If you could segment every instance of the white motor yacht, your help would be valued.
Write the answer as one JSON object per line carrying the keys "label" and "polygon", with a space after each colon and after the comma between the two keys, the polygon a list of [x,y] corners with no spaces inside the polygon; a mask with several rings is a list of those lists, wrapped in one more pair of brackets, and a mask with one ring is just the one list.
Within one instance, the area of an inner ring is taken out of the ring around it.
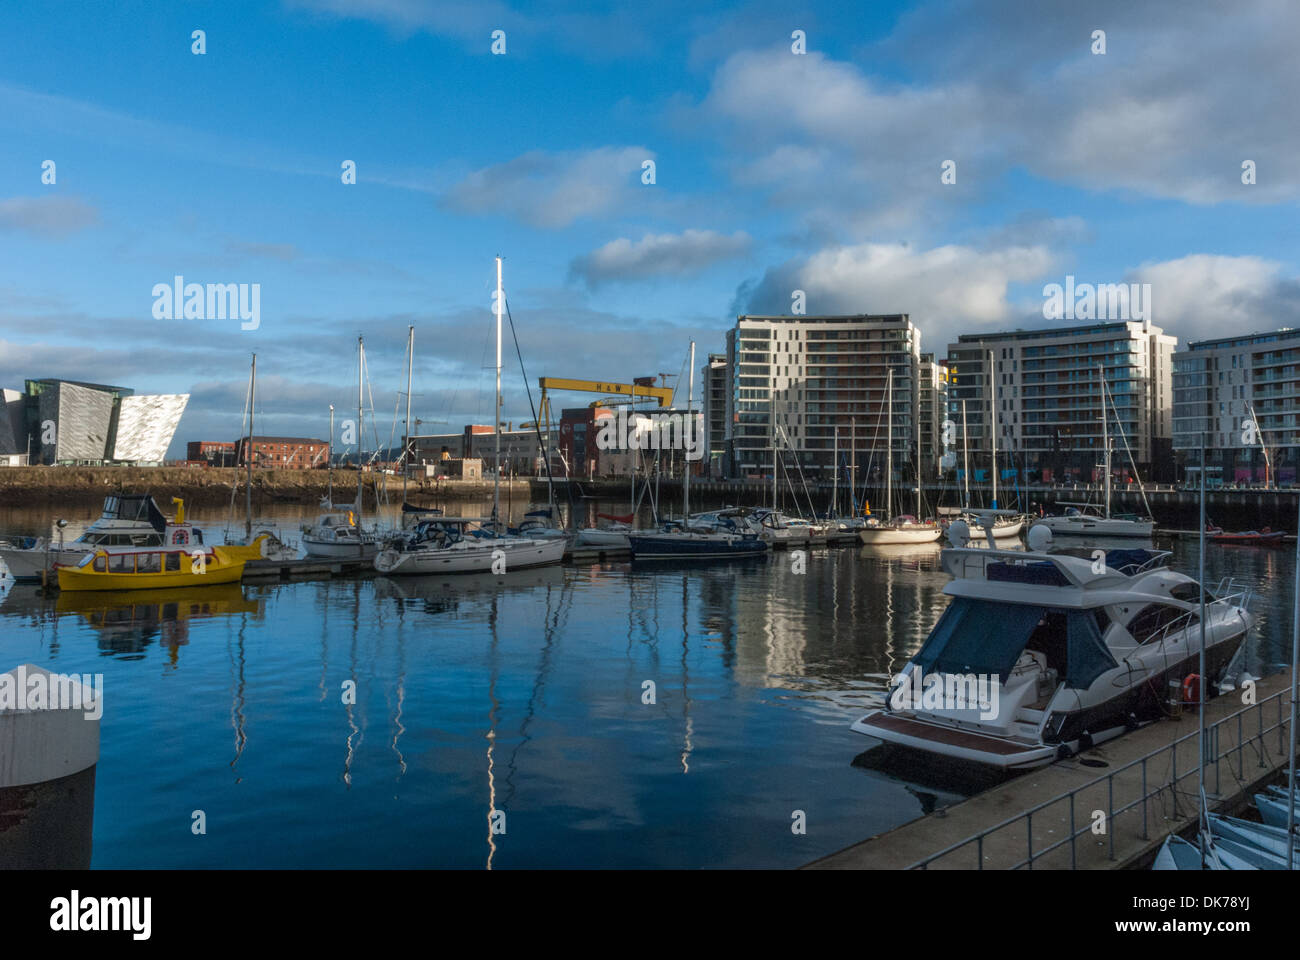
{"label": "white motor yacht", "polygon": [[303,528],[302,545],[307,557],[338,559],[371,559],[379,552],[380,542],[378,535],[374,531],[364,529],[358,522],[352,510],[341,510],[319,515],[315,523]]}
{"label": "white motor yacht", "polygon": [[[953,601],[891,688],[885,707],[858,720],[851,728],[894,745],[1005,770],[1023,770],[1043,765],[1112,738],[1160,716],[1168,685],[1199,671],[1201,586],[1192,578],[1165,568],[1168,552],[1118,549],[1094,560],[1092,551],[1048,552],[1051,534],[1032,529],[1029,551],[967,547],[968,527],[958,520],[949,527],[953,547],[943,550],[940,562],[953,579],[943,590]],[[1249,590],[1226,579],[1206,600],[1206,657],[1208,678],[1217,678],[1250,631]]]}
{"label": "white motor yacht", "polygon": [[0,556],[16,581],[40,581],[43,573],[51,571],[55,565],[76,566],[84,557],[101,549],[159,548],[165,546],[203,546],[203,532],[184,520],[184,503],[177,498],[172,501],[178,505],[176,518],[170,519],[164,516],[150,494],[117,494],[106,497],[101,515],[81,535],[66,543],[60,538],[32,537],[12,537],[0,541]]}

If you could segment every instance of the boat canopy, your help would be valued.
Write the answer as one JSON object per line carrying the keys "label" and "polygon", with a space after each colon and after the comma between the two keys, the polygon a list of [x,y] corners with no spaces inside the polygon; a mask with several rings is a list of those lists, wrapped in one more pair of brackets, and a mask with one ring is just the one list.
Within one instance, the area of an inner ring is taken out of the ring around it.
{"label": "boat canopy", "polygon": [[106,497],[103,510],[103,518],[114,520],[148,522],[157,532],[163,532],[166,527],[166,519],[157,506],[152,496],[147,494],[120,494]]}
{"label": "boat canopy", "polygon": [[1068,687],[1086,690],[1100,674],[1118,665],[1102,641],[1094,610],[1070,610],[959,597],[954,599],[912,662],[928,673],[997,675],[1004,684],[1025,648],[1044,653],[1050,666],[1056,668]]}

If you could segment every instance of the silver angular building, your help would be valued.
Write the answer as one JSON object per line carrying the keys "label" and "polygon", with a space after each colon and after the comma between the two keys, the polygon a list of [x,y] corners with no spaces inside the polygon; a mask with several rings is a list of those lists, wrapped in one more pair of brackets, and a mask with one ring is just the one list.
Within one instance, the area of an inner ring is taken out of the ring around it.
{"label": "silver angular building", "polygon": [[[158,465],[163,463],[188,400],[188,395],[136,395],[132,389],[118,386],[51,379],[27,380],[21,400],[21,425],[12,429],[14,453],[30,451],[29,462],[50,465],[93,465],[116,464]],[[4,432],[0,424],[0,460],[9,451],[3,450]],[[5,391],[5,401],[17,391]],[[6,462],[16,462],[11,455]]]}

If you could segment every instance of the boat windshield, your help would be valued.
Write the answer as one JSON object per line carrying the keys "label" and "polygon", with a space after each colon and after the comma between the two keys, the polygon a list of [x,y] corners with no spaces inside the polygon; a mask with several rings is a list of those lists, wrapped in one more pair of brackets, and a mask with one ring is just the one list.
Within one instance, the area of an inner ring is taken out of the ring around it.
{"label": "boat windshield", "polygon": [[1014,604],[959,597],[954,599],[912,662],[928,673],[995,675],[1004,683],[1025,648],[1045,654],[1048,666],[1057,670],[1070,688],[1085,689],[1102,673],[1117,666],[1102,640],[1094,610],[1063,610],[1034,605]]}

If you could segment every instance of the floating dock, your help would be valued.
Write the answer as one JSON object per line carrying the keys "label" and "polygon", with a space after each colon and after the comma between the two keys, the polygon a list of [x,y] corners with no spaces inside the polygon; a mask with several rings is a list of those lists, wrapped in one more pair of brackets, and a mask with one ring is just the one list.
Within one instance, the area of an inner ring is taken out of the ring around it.
{"label": "floating dock", "polygon": [[242,581],[264,582],[277,580],[318,579],[358,575],[373,572],[373,559],[360,559],[301,558],[287,561],[277,561],[266,559],[249,561],[245,564]]}
{"label": "floating dock", "polygon": [[[1198,820],[1197,708],[1185,707],[1178,719],[1164,718],[1070,759],[1027,773],[967,799],[807,864],[803,869],[1120,869],[1147,866],[1168,835],[1193,829]],[[1210,810],[1235,815],[1252,804],[1253,794],[1282,774],[1288,763],[1290,714],[1290,671],[1283,671],[1255,682],[1254,705],[1243,704],[1243,689],[1229,691],[1206,703],[1206,791]]]}

